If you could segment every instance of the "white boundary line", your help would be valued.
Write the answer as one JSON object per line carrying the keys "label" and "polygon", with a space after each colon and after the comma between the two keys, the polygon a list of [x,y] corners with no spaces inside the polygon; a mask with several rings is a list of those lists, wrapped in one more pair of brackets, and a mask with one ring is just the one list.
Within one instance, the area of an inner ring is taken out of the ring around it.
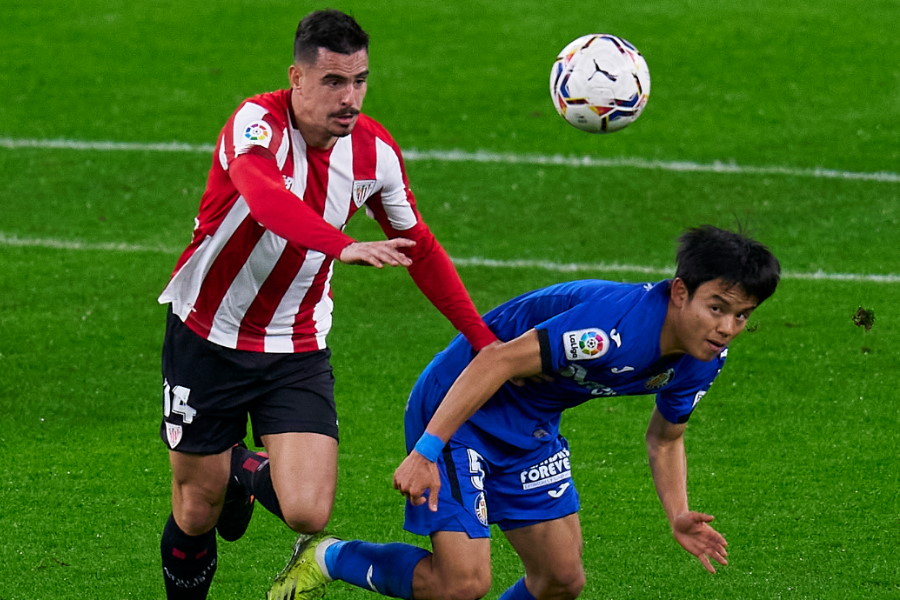
{"label": "white boundary line", "polygon": [[[521,155],[480,151],[472,153],[458,150],[444,151],[427,151],[409,150],[404,153],[407,160],[430,160],[448,162],[470,162],[580,167],[626,167],[644,169],[735,174],[762,174],[874,181],[891,183],[900,182],[900,174],[888,172],[864,173],[822,169],[803,169],[784,167],[751,167],[717,162],[706,164],[689,162],[649,161],[642,159],[600,159],[592,157],[569,157],[558,155]],[[211,153],[214,149],[213,145],[203,144],[197,145],[178,142],[162,143],[140,143],[100,141],[17,139],[0,137],[0,148],[15,149],[19,148],[64,149],[71,150]],[[531,268],[559,272],[577,272],[581,271],[638,273],[652,275],[667,275],[672,270],[648,266],[611,263],[561,263],[539,260],[513,260],[505,261],[476,257],[452,259],[456,265],[498,268]],[[146,252],[177,254],[179,249],[145,246],[122,243],[89,243],[71,240],[21,238],[0,232],[0,246],[33,247],[81,251]],[[900,283],[900,274],[876,274],[830,273],[819,271],[812,273],[784,273],[785,279]]]}
{"label": "white boundary line", "polygon": [[[631,273],[659,276],[667,276],[672,274],[673,268],[615,263],[561,263],[544,260],[499,260],[480,257],[452,257],[453,263],[458,266],[464,266],[511,269],[536,269],[564,273],[582,272]],[[176,256],[182,249],[159,246],[149,246],[121,243],[90,243],[74,240],[65,240],[42,238],[22,238],[0,232],[0,247],[32,247],[61,250],[133,253],[162,253]],[[832,273],[817,271],[812,273],[790,272],[783,273],[783,279],[802,280],[848,281],[895,284],[900,282],[900,274],[878,274]]]}
{"label": "white boundary line", "polygon": [[[891,172],[857,172],[818,168],[799,168],[779,166],[745,166],[717,161],[710,163],[698,163],[687,161],[664,161],[635,158],[599,158],[588,156],[575,156],[498,153],[486,151],[469,152],[460,150],[439,151],[411,149],[404,151],[404,157],[409,161],[469,162],[598,168],[605,167],[684,172],[696,172],[743,175],[773,175],[801,177],[854,180],[893,183],[900,183],[900,174]],[[136,143],[132,142],[22,139],[0,137],[0,148],[13,149],[26,148],[107,151],[125,151],[211,153],[215,148],[208,144],[191,144],[178,142],[160,143]]]}

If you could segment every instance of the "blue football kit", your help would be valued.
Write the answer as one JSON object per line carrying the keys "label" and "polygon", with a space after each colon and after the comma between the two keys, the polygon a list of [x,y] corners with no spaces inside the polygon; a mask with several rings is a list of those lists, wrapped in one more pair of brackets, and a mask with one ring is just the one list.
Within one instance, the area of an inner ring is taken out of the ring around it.
{"label": "blue football kit", "polygon": [[[465,531],[471,537],[488,537],[490,522],[506,530],[566,516],[579,510],[578,494],[571,479],[569,446],[559,430],[562,411],[595,398],[655,394],[657,410],[671,423],[685,423],[723,366],[728,348],[707,363],[686,354],[660,357],[659,341],[668,306],[670,280],[650,284],[633,284],[583,279],[554,285],[521,295],[488,312],[483,318],[500,340],[509,341],[534,328],[538,333],[543,373],[552,377],[552,382],[505,383],[450,439],[437,462],[442,481],[437,512],[407,503],[405,529],[424,536],[437,531]],[[447,391],[476,353],[459,334],[425,369],[411,392],[406,411],[405,428],[408,452],[415,445]]]}
{"label": "blue football kit", "polygon": [[[491,523],[506,531],[567,516],[579,510],[579,497],[572,479],[569,445],[559,431],[562,411],[595,398],[655,394],[657,410],[671,423],[684,423],[724,365],[727,349],[709,363],[686,355],[660,357],[659,340],[668,307],[670,280],[645,285],[586,280],[563,283],[533,291],[508,301],[486,314],[484,320],[500,340],[509,341],[534,328],[539,340],[543,374],[551,376],[553,381],[517,385],[507,382],[451,437],[436,461],[441,480],[437,512],[406,502],[406,530],[423,536],[442,531],[462,531],[472,538],[488,538]],[[335,542],[323,552],[324,570],[330,577],[395,598],[412,598],[415,568],[430,553],[416,546],[401,543],[379,544],[356,540]],[[424,370],[410,394],[405,417],[406,450],[411,451],[454,381],[476,354],[463,337],[458,335]],[[499,600],[534,600],[522,578],[502,594]]]}

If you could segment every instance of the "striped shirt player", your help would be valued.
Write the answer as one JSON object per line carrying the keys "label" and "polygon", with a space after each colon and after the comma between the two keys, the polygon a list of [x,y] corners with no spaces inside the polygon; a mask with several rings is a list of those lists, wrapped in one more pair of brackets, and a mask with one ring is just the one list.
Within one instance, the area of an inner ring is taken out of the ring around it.
{"label": "striped shirt player", "polygon": [[[290,88],[248,98],[231,115],[219,136],[191,242],[179,258],[159,301],[170,305],[162,349],[163,409],[160,436],[168,447],[172,474],[172,509],[160,542],[163,577],[168,600],[205,600],[217,567],[217,539],[235,541],[246,532],[255,504],[261,504],[296,532],[305,534],[323,530],[330,518],[337,486],[338,427],[328,335],[332,325],[332,278],[334,260],[353,265],[405,266],[421,291],[477,349],[497,340],[481,319],[450,260],[419,214],[397,143],[379,123],[361,113],[369,73],[368,36],[351,17],[334,9],[310,13],[299,22],[294,42],[294,59],[288,70]],[[361,210],[378,222],[389,239],[363,242],[344,234],[347,222]],[[263,454],[243,447],[249,420],[256,445],[266,447]]]}
{"label": "striped shirt player", "polygon": [[[332,321],[331,279],[335,257],[354,240],[342,232],[350,218],[361,209],[377,220],[389,238],[404,237],[415,241],[409,272],[420,289],[477,348],[495,339],[477,314],[446,253],[421,218],[408,183],[400,150],[385,128],[363,114],[352,132],[327,150],[308,146],[291,120],[289,89],[257,96],[244,102],[228,121],[220,136],[191,242],[179,258],[173,275],[160,298],[193,332],[215,344],[234,349],[276,353],[301,352],[325,348]],[[272,221],[266,217],[277,212],[278,204],[289,205],[297,215],[292,221]],[[253,158],[253,163],[237,172],[230,171],[234,159],[244,154]]]}

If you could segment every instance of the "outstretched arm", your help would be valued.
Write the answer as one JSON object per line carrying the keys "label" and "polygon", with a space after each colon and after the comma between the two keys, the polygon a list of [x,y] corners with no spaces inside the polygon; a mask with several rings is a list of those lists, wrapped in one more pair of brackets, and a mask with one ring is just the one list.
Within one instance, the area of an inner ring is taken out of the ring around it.
{"label": "outstretched arm", "polygon": [[230,176],[237,190],[242,194],[254,219],[273,233],[304,247],[316,250],[347,264],[370,265],[379,268],[385,266],[410,266],[413,261],[402,251],[416,246],[413,241],[400,237],[394,239],[369,242],[358,242],[329,223],[320,215],[284,187],[283,178],[273,158],[267,153],[257,151],[235,157],[230,166]]}
{"label": "outstretched arm", "polygon": [[[504,383],[512,378],[533,376],[541,372],[541,355],[537,332],[532,329],[510,342],[496,342],[485,347],[477,354],[456,380],[432,417],[426,429],[426,435],[433,436],[445,443],[467,419],[473,415]],[[420,505],[425,501],[424,490],[431,490],[428,500],[430,510],[437,510],[440,481],[435,463],[414,449],[394,472],[394,487],[416,505]]]}
{"label": "outstretched arm", "polygon": [[[413,261],[408,270],[415,284],[440,312],[464,335],[476,351],[498,340],[484,322],[478,313],[449,256],[425,223],[421,221],[410,230],[401,232],[403,236],[415,241],[417,245],[408,252]],[[391,237],[396,235],[387,230]]]}
{"label": "outstretched arm", "polygon": [[646,434],[647,449],[654,484],[676,540],[684,549],[697,558],[710,573],[716,573],[710,558],[723,565],[727,564],[727,543],[723,536],[710,526],[713,516],[689,510],[687,491],[687,467],[683,436],[686,424],[671,424],[654,408]]}

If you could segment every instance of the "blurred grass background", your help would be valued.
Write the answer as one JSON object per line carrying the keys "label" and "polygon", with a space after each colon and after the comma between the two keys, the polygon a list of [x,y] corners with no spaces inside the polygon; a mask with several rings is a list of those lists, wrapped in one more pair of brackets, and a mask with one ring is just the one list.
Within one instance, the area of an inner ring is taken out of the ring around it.
{"label": "blurred grass background", "polygon": [[[687,437],[692,505],[717,516],[717,525],[730,541],[731,564],[711,578],[671,540],[646,467],[643,433],[653,402],[649,397],[602,400],[577,408],[564,419],[582,499],[588,598],[891,598],[900,592],[897,432],[898,304],[897,185],[900,66],[895,1],[820,3],[654,1],[611,7],[535,1],[430,3],[404,1],[340,3],[372,34],[370,93],[364,106],[410,153],[452,150],[783,168],[789,171],[719,173],[628,167],[589,167],[410,160],[407,168],[425,218],[453,257],[650,266],[659,274],[461,266],[460,273],[482,311],[527,289],[578,277],[649,280],[671,267],[673,240],[684,227],[705,223],[744,228],[777,252],[789,277],[754,317],[755,330],[736,342],[728,366],[692,420]],[[167,454],[158,439],[159,355],[164,309],[154,302],[189,234],[211,157],[208,153],[19,148],[12,139],[212,144],[227,117],[246,96],[284,86],[298,19],[321,4],[277,2],[8,2],[1,7],[0,148],[0,445],[6,457],[0,471],[0,600],[36,598],[163,598],[157,557],[159,533],[169,510]],[[454,333],[403,273],[337,266],[333,347],[342,430],[339,495],[331,528],[340,536],[425,543],[402,531],[402,500],[390,488],[390,476],[404,454],[401,427],[404,399],[418,372]],[[642,119],[621,133],[600,137],[580,133],[559,120],[546,94],[552,57],[572,38],[593,31],[616,33],[640,47],[650,65],[654,91]],[[288,555],[292,537],[282,524],[260,510],[245,540],[220,546],[221,565],[210,598],[260,598]],[[498,534],[494,548],[495,598],[522,573],[515,555]],[[799,278],[817,272],[887,275],[886,281]],[[858,305],[875,310],[876,324],[868,333],[850,321]],[[816,167],[846,174],[887,173],[881,180],[814,176]],[[348,230],[362,240],[381,236],[362,216]],[[328,598],[365,598],[366,592],[334,584]]]}

